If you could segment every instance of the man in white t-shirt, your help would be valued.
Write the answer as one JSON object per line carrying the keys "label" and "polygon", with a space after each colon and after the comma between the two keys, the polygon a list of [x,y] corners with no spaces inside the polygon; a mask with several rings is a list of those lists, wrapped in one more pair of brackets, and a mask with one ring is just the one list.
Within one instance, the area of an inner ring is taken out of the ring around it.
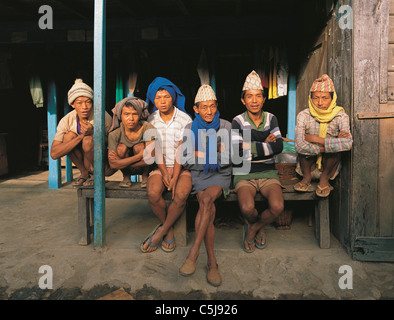
{"label": "man in white t-shirt", "polygon": [[[140,247],[141,251],[145,253],[154,251],[160,246],[164,252],[172,252],[175,248],[175,242],[173,225],[183,211],[186,205],[186,201],[192,188],[191,175],[189,171],[183,170],[176,152],[180,156],[180,146],[182,142],[184,129],[187,124],[192,122],[191,117],[184,111],[184,104],[185,100],[183,95],[177,87],[170,81],[164,78],[158,77],[150,84],[147,94],[147,102],[155,108],[147,120],[157,129],[160,148],[155,148],[157,169],[153,170],[150,174],[147,183],[147,189],[148,199],[153,212],[160,219],[160,224],[145,238]],[[165,189],[172,192],[172,201],[166,213],[166,203],[162,195]]]}
{"label": "man in white t-shirt", "polygon": [[[55,160],[67,155],[80,171],[81,175],[73,181],[73,187],[85,185],[93,185],[93,155],[94,151],[93,130],[94,119],[93,106],[93,90],[87,84],[83,83],[82,79],[76,79],[74,84],[68,93],[68,103],[75,109],[63,117],[59,122],[50,153],[51,157]],[[112,117],[105,111],[105,128],[106,140],[112,123]],[[113,174],[116,170],[110,169],[107,158],[105,159],[105,175],[108,176]]]}

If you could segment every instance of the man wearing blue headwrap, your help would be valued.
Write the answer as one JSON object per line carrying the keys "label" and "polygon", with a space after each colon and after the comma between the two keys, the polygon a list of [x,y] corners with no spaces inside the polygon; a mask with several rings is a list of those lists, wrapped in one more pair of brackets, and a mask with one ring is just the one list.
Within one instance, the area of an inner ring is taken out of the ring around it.
{"label": "man wearing blue headwrap", "polygon": [[195,240],[183,265],[179,270],[181,275],[188,276],[194,273],[197,265],[201,243],[204,239],[207,254],[207,282],[214,286],[219,286],[222,282],[214,252],[214,245],[215,231],[214,222],[216,210],[214,201],[223,195],[229,195],[232,173],[232,167],[230,159],[230,139],[231,123],[220,118],[216,96],[212,88],[208,85],[202,85],[197,93],[194,106],[195,116],[193,123],[186,126],[182,148],[182,164],[191,171],[193,188],[191,193],[196,195],[199,205],[195,221]]}
{"label": "man wearing blue headwrap", "polygon": [[[185,98],[177,86],[170,81],[164,78],[158,77],[149,85],[148,89],[146,102],[154,108],[148,120],[156,129],[157,133],[157,140],[155,144],[155,152],[157,168],[150,173],[147,183],[147,190],[148,200],[153,212],[158,218],[160,222],[149,235],[145,238],[140,247],[141,251],[145,253],[154,251],[160,246],[164,252],[172,252],[175,248],[175,242],[173,226],[175,222],[183,212],[192,186],[191,181],[191,175],[189,171],[183,169],[176,153],[180,153],[184,129],[186,125],[192,122],[191,118],[184,110]],[[167,210],[167,205],[162,195],[165,189],[172,192],[172,201]]]}

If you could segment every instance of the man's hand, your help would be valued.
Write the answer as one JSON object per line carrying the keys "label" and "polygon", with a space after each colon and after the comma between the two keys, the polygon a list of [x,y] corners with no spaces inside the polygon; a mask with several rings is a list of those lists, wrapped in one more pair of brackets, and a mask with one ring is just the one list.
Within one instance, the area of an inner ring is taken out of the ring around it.
{"label": "man's hand", "polygon": [[170,189],[168,189],[170,185],[171,179],[170,175],[166,169],[166,172],[163,174],[162,172],[162,180],[166,188],[169,190]]}
{"label": "man's hand", "polygon": [[108,153],[108,159],[111,160],[120,160],[119,156],[118,155],[115,151],[109,150]]}
{"label": "man's hand", "polygon": [[81,120],[80,124],[81,126],[81,133],[86,136],[92,136],[94,131],[93,126],[89,121],[85,120]]}
{"label": "man's hand", "polygon": [[196,151],[194,152],[195,156],[195,157],[203,159],[205,159],[205,153],[201,151]]}
{"label": "man's hand", "polygon": [[172,191],[172,199],[173,201],[175,196],[175,192],[177,181],[178,179],[174,177],[172,177],[169,184],[168,189],[168,191]]}
{"label": "man's hand", "polygon": [[350,138],[350,133],[347,131],[341,131],[340,133],[339,131],[338,138]]}
{"label": "man's hand", "polygon": [[250,150],[251,148],[250,144],[245,142],[243,142],[242,145],[242,149],[245,150]]}
{"label": "man's hand", "polygon": [[271,142],[275,143],[276,141],[276,137],[275,135],[271,133],[266,139],[264,142],[267,143]]}

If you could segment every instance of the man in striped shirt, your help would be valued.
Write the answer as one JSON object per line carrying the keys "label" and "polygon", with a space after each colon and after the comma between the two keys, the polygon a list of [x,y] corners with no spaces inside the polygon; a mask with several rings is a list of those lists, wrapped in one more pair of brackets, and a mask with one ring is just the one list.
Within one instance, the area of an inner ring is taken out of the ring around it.
{"label": "man in striped shirt", "polygon": [[[185,208],[186,202],[192,187],[191,175],[189,171],[182,169],[180,162],[180,148],[183,138],[184,129],[186,125],[192,122],[191,117],[185,112],[184,105],[185,100],[184,97],[176,85],[164,78],[158,77],[150,84],[147,94],[147,102],[154,105],[155,111],[148,117],[148,121],[155,127],[158,134],[159,147],[155,147],[157,169],[153,170],[150,174],[147,183],[147,190],[148,200],[153,211],[160,221],[160,223],[145,239],[140,247],[141,251],[145,253],[155,251],[160,245],[163,251],[168,252],[174,251],[175,247],[175,242],[173,225]],[[166,203],[162,195],[165,189],[172,192],[172,201],[166,213]]]}
{"label": "man in striped shirt", "polygon": [[303,178],[300,182],[294,185],[294,190],[302,192],[311,191],[311,179],[319,180],[316,191],[316,195],[320,197],[327,197],[332,189],[329,180],[333,180],[339,172],[340,159],[341,152],[347,151],[352,148],[352,136],[350,132],[349,119],[343,108],[336,105],[337,96],[335,90],[333,82],[329,76],[325,74],[314,82],[310,90],[309,107],[298,114],[295,131],[295,148],[298,154],[299,162],[296,170]]}
{"label": "man in striped shirt", "polygon": [[[243,231],[243,250],[249,253],[254,251],[256,247],[262,250],[266,245],[266,236],[263,228],[274,221],[283,212],[284,204],[282,190],[275,164],[274,155],[283,151],[283,141],[276,117],[272,114],[261,110],[266,99],[259,75],[253,70],[246,79],[243,89],[241,99],[246,108],[245,112],[235,117],[232,122],[232,139],[233,151],[239,150],[243,160],[242,167],[238,169],[234,168],[234,183],[237,194],[241,212],[246,221]],[[268,208],[259,215],[255,205],[255,196],[259,191],[268,201]],[[236,158],[238,154],[232,154]]]}

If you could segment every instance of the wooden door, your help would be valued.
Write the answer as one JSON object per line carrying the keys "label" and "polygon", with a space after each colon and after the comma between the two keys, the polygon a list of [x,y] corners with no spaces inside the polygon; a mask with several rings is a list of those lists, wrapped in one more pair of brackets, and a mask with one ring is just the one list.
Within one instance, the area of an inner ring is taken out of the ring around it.
{"label": "wooden door", "polygon": [[353,1],[354,37],[354,82],[353,121],[354,149],[352,163],[352,183],[353,187],[352,200],[352,245],[353,257],[358,260],[369,261],[394,261],[394,0],[384,0],[362,1]]}

